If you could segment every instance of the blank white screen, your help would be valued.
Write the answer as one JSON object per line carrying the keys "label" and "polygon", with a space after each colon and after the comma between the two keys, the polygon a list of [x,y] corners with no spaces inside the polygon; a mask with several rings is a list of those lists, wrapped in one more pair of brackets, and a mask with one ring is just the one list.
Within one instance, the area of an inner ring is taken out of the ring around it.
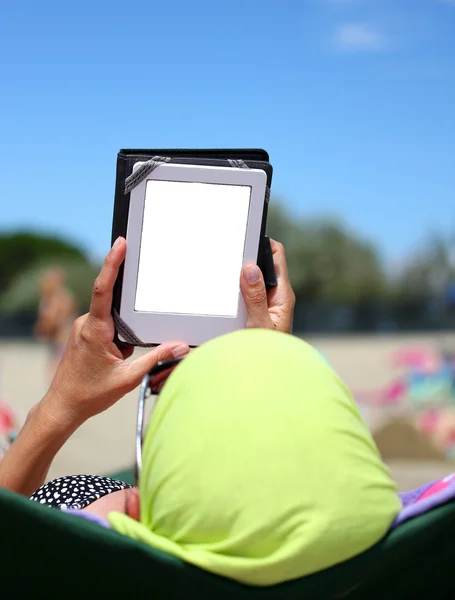
{"label": "blank white screen", "polygon": [[146,187],[135,304],[135,311],[236,317],[238,312],[239,290],[239,280],[242,266],[251,192],[250,186],[149,180]]}

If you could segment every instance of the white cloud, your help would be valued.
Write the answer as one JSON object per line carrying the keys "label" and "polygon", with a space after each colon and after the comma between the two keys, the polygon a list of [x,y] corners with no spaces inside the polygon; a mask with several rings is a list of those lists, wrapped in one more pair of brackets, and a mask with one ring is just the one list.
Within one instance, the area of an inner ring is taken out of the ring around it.
{"label": "white cloud", "polygon": [[345,51],[358,52],[374,52],[386,50],[387,45],[387,39],[382,33],[373,26],[367,23],[361,22],[355,22],[351,23],[345,23],[338,26],[334,34],[333,40],[336,47]]}

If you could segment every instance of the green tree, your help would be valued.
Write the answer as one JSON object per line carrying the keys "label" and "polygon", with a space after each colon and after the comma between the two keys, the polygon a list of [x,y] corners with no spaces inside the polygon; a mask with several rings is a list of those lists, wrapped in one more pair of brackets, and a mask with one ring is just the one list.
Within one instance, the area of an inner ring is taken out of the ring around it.
{"label": "green tree", "polygon": [[22,231],[16,232],[6,232],[0,235],[0,293],[5,292],[8,287],[16,276],[34,265],[47,259],[58,260],[74,259],[88,264],[86,256],[82,249],[71,243],[57,237]]}
{"label": "green tree", "polygon": [[0,298],[0,310],[6,313],[15,314],[35,314],[37,310],[39,301],[39,282],[42,274],[48,267],[59,266],[65,271],[67,288],[71,291],[75,298],[80,312],[85,312],[89,307],[93,283],[99,271],[99,266],[90,264],[79,259],[61,259],[57,258],[35,264],[21,272],[15,277],[4,294]]}
{"label": "green tree", "polygon": [[394,294],[397,300],[402,301],[410,300],[418,302],[439,298],[445,295],[448,287],[455,279],[455,249],[452,239],[441,234],[435,232],[430,234],[417,251],[413,255],[398,275],[394,283]]}
{"label": "green tree", "polygon": [[298,219],[279,202],[275,204],[271,202],[269,211],[268,228],[269,235],[283,243],[286,251],[291,281],[298,301],[337,303],[353,305],[377,300],[387,294],[387,282],[378,254],[374,247],[353,234],[345,227],[335,221],[325,220],[306,220]]}

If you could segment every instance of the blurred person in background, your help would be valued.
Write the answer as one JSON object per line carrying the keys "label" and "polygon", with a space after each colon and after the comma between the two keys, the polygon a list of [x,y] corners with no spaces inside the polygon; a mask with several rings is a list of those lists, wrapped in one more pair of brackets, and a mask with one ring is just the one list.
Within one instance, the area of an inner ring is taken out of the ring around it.
{"label": "blurred person in background", "polygon": [[66,275],[64,270],[59,267],[51,267],[44,272],[39,283],[40,301],[38,311],[38,318],[34,328],[34,332],[36,337],[49,343],[51,352],[49,371],[49,377],[52,379],[64,353],[73,323],[77,315],[77,306],[74,297],[65,285]]}

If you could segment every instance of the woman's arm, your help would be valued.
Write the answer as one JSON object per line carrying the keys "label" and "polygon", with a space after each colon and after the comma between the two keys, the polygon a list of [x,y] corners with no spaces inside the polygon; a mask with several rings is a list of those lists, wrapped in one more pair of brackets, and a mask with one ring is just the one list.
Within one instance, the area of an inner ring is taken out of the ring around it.
{"label": "woman's arm", "polygon": [[140,384],[143,377],[158,361],[183,356],[189,352],[189,347],[181,343],[164,344],[127,363],[124,359],[132,354],[133,348],[129,347],[121,350],[114,344],[114,324],[111,314],[112,294],[119,268],[125,257],[126,243],[123,238],[119,238],[108,255],[94,286],[90,310],[88,314],[78,318],[74,323],[67,346],[48,393],[30,412],[23,428],[0,463],[0,486],[28,496],[43,484],[54,457],[71,435],[89,418],[104,411]]}
{"label": "woman's arm", "polygon": [[69,423],[60,423],[46,410],[46,402],[51,400],[51,391],[41,402],[30,410],[25,423],[18,436],[7,453],[0,462],[0,487],[28,496],[43,484],[53,460],[58,452],[77,427]]}

